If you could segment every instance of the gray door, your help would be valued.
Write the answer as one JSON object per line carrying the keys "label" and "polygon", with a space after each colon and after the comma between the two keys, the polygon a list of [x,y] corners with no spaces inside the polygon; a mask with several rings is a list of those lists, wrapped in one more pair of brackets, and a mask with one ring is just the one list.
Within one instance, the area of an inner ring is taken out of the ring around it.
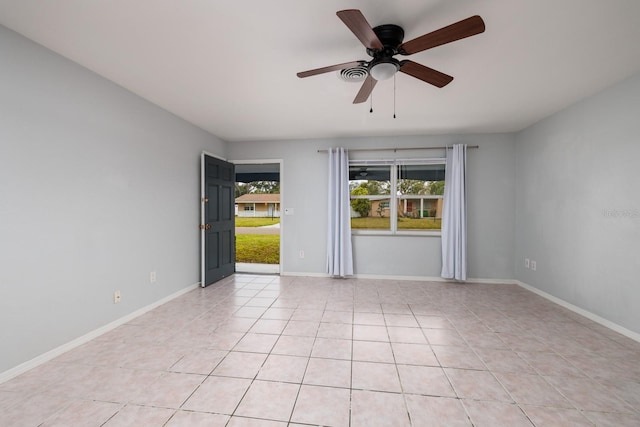
{"label": "gray door", "polygon": [[203,200],[202,214],[203,218],[202,231],[203,236],[202,277],[202,287],[207,286],[235,272],[235,207],[234,203],[235,185],[235,176],[234,165],[219,159],[203,154],[202,164]]}

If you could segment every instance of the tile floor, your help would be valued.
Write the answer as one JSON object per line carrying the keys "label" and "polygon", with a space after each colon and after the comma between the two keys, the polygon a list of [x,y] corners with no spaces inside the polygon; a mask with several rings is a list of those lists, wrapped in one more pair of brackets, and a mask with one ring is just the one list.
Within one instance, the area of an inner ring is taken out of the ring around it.
{"label": "tile floor", "polygon": [[381,280],[341,280],[251,275],[236,275],[206,289],[194,290],[82,346],[5,383],[0,385],[0,426],[233,426],[482,426],[640,426],[640,344],[514,285],[452,284]]}

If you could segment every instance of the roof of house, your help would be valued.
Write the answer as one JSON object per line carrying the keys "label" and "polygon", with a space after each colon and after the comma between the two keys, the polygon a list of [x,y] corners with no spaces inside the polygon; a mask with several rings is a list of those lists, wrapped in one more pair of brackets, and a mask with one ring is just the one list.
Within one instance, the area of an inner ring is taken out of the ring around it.
{"label": "roof of house", "polygon": [[280,194],[265,194],[247,193],[235,199],[235,203],[280,203]]}

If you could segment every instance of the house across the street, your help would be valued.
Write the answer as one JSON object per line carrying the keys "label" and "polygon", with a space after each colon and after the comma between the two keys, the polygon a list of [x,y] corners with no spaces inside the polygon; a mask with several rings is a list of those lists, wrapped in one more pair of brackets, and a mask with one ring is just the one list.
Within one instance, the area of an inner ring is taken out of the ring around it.
{"label": "house across the street", "polygon": [[247,193],[235,199],[235,212],[238,217],[280,217],[280,194],[263,194]]}
{"label": "house across the street", "polygon": [[[420,218],[442,218],[443,198],[434,199],[430,198],[417,198],[415,199],[403,199],[398,201],[398,214],[403,217]],[[383,199],[381,200],[372,200],[371,205],[371,209],[368,216],[373,217],[379,216],[390,217],[389,199]],[[359,217],[360,215],[352,209],[351,217]]]}

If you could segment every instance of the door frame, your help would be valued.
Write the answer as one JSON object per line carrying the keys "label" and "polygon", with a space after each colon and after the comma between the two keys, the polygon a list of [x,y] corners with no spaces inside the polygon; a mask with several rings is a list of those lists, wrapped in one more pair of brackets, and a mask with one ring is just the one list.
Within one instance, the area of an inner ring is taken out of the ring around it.
{"label": "door frame", "polygon": [[[200,220],[199,224],[205,224],[206,220],[205,215],[205,156],[211,157],[230,163],[226,158],[220,156],[204,150],[200,154]],[[204,288],[206,286],[205,273],[206,256],[205,247],[205,230],[200,228],[200,242],[201,246],[200,251],[200,287]]]}
{"label": "door frame", "polygon": [[283,258],[284,236],[283,230],[285,226],[284,213],[284,207],[285,195],[283,181],[284,172],[283,163],[283,159],[253,159],[249,160],[224,160],[235,165],[250,165],[273,164],[279,164],[280,190],[280,248],[279,271],[280,276],[284,270],[283,265]]}

